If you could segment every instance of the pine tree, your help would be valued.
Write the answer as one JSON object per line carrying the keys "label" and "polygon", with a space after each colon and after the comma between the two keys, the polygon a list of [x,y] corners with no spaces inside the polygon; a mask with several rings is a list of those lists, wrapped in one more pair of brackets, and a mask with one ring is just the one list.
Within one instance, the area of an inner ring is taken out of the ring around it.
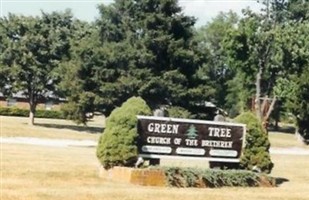
{"label": "pine tree", "polygon": [[194,139],[198,136],[197,131],[194,125],[192,123],[187,131],[187,134],[186,134],[189,139]]}

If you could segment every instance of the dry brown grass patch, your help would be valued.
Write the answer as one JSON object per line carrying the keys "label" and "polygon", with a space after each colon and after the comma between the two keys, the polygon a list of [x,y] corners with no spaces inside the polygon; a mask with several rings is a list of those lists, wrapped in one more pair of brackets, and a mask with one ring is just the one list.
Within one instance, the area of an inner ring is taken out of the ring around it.
{"label": "dry brown grass patch", "polygon": [[[186,199],[203,200],[207,199],[218,200],[226,199],[231,200],[279,200],[283,199],[292,200],[307,200],[309,195],[308,185],[309,177],[309,156],[272,155],[275,166],[272,176],[289,179],[277,188],[233,188],[211,189],[196,189],[188,188],[182,189],[158,187],[145,187],[122,183],[108,181],[98,178],[98,163],[95,154],[95,148],[76,148],[72,147],[66,148],[45,147],[25,145],[15,145],[1,144],[1,175],[1,200],[8,200],[12,199],[17,200],[63,200],[78,200],[107,199],[117,200],[124,199],[128,200],[132,199],[137,200],[146,199],[173,200]],[[203,164],[199,162],[195,165],[200,166]],[[161,163],[173,163],[165,161]]]}

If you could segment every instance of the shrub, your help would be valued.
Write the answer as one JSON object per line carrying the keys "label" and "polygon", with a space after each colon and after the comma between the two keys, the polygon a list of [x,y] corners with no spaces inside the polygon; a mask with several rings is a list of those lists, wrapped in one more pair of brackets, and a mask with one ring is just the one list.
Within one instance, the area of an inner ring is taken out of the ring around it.
{"label": "shrub", "polygon": [[258,167],[261,171],[266,173],[270,173],[274,165],[271,160],[269,151],[270,145],[267,134],[262,125],[256,116],[253,113],[247,112],[241,114],[234,120],[239,123],[243,123],[247,125],[246,130],[247,130],[245,143],[245,147],[243,151],[243,154],[240,161],[240,166],[245,169],[252,170],[254,166]]}
{"label": "shrub", "polygon": [[167,110],[169,117],[180,118],[192,118],[192,113],[191,113],[187,110],[184,108],[177,106],[173,106],[168,108],[167,109]]}
{"label": "shrub", "polygon": [[[0,115],[7,116],[13,116],[28,117],[29,115],[29,110],[27,109],[23,109],[15,107],[0,107]],[[36,110],[35,117],[38,118],[47,118],[60,119],[64,119],[63,113],[61,111],[43,110]]]}
{"label": "shrub", "polygon": [[29,110],[25,109],[21,109],[16,107],[0,107],[0,115],[7,116],[29,116]]}
{"label": "shrub", "polygon": [[133,97],[124,102],[121,107],[115,109],[108,118],[106,123],[106,127],[102,135],[99,140],[99,143],[97,149],[97,156],[99,160],[105,169],[108,169],[114,166],[133,166],[136,161],[138,153],[137,150],[137,119],[136,115],[150,115],[151,111],[144,100],[139,97]]}
{"label": "shrub", "polygon": [[88,119],[87,119],[85,110],[83,105],[79,105],[78,103],[77,103],[72,102],[64,104],[61,108],[61,110],[66,119],[71,120],[77,123],[78,124],[86,124]]}
{"label": "shrub", "polygon": [[308,80],[309,72],[309,67],[307,67],[303,72],[301,76],[296,78],[296,88],[293,88],[295,93],[291,97],[289,104],[289,106],[292,112],[296,117],[297,133],[301,136],[302,136],[303,141],[308,144],[309,142],[309,78]]}
{"label": "shrub", "polygon": [[274,178],[260,174],[255,173],[251,171],[241,170],[217,170],[205,169],[189,168],[169,167],[165,167],[161,169],[165,172],[169,186],[178,187],[210,187],[214,188],[226,186],[230,186],[235,187],[235,186],[248,187],[255,187],[261,185],[261,181],[268,182],[268,186],[269,185],[275,186],[275,182]]}
{"label": "shrub", "polygon": [[[45,118],[60,119],[65,119],[65,118],[62,112],[61,111],[47,110],[37,110],[35,114],[35,117],[40,118]],[[28,113],[29,115],[29,112]]]}

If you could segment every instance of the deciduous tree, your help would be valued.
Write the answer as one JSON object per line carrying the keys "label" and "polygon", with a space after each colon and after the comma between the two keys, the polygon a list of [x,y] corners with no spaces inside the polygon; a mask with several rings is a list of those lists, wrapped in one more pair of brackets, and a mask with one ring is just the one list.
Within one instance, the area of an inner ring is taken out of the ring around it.
{"label": "deciduous tree", "polygon": [[233,115],[235,108],[240,102],[235,101],[235,97],[229,98],[234,94],[229,94],[228,88],[230,80],[235,76],[235,71],[232,67],[228,65],[228,55],[225,48],[224,44],[228,37],[229,33],[235,29],[238,22],[239,18],[236,13],[229,12],[227,13],[220,13],[211,21],[207,24],[198,29],[195,37],[198,44],[199,50],[203,53],[206,58],[202,66],[198,71],[198,76],[202,79],[207,80],[207,84],[211,84],[211,88],[215,88],[214,93],[214,97],[213,101],[217,106],[228,110]]}
{"label": "deciduous tree", "polygon": [[1,71],[5,70],[7,73],[5,81],[8,87],[14,92],[22,91],[28,100],[30,110],[29,119],[29,124],[34,124],[34,118],[37,104],[40,99],[45,98],[51,92],[55,90],[55,85],[58,80],[54,74],[54,70],[62,60],[69,57],[69,48],[70,50],[69,39],[70,28],[72,21],[72,15],[70,11],[67,11],[63,13],[54,12],[49,14],[43,12],[41,17],[28,17],[11,14],[7,17],[0,18],[1,40],[1,53],[0,58],[2,66]]}

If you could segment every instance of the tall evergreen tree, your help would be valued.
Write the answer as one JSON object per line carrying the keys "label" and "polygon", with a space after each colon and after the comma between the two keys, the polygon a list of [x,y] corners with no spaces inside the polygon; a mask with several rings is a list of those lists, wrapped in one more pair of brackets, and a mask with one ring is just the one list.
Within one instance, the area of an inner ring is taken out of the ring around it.
{"label": "tall evergreen tree", "polygon": [[[115,47],[115,51],[113,55],[117,56],[116,63],[112,63],[109,67],[118,72],[117,80],[126,81],[130,83],[131,93],[140,95],[152,106],[169,103],[184,106],[195,100],[200,100],[202,96],[202,87],[197,91],[198,86],[193,77],[200,64],[198,55],[196,53],[196,45],[192,43],[194,19],[183,15],[180,8],[175,0],[153,0],[137,1],[133,0],[127,1],[120,0],[109,6],[100,6],[101,18],[97,21],[100,28],[101,40]],[[103,80],[103,85],[111,82]],[[121,49],[117,48],[121,45]]]}
{"label": "tall evergreen tree", "polygon": [[[203,80],[196,76],[197,71],[203,61],[201,54],[198,50],[197,44],[193,39],[193,26],[196,19],[184,15],[176,0],[116,0],[113,4],[99,6],[100,16],[95,25],[96,28],[93,41],[86,41],[82,52],[78,56],[80,61],[79,65],[80,69],[85,69],[85,76],[77,76],[82,84],[89,83],[88,94],[94,94],[92,102],[95,109],[102,112],[108,116],[113,109],[121,104],[127,99],[132,96],[140,96],[153,108],[161,104],[169,104],[189,108],[197,102],[204,101],[210,98],[210,91]],[[81,102],[81,97],[76,97],[74,102]]]}
{"label": "tall evergreen tree", "polygon": [[100,48],[100,43],[97,43],[98,39],[97,29],[93,25],[86,22],[78,21],[74,21],[72,28],[74,30],[70,41],[71,49],[71,59],[61,63],[61,64],[57,71],[61,80],[58,87],[62,94],[69,101],[61,108],[67,118],[73,120],[78,123],[85,123],[87,120],[87,114],[95,112],[95,100],[97,97],[96,90],[99,86],[96,80],[97,74],[94,73],[95,67],[103,64],[98,62],[97,61],[96,57],[104,56],[105,52],[96,51]]}

